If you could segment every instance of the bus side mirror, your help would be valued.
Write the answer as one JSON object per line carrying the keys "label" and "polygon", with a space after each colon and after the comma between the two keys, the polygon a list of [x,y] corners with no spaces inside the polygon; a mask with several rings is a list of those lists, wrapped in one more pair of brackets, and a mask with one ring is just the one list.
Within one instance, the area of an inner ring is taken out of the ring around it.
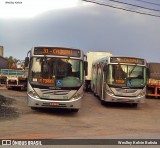
{"label": "bus side mirror", "polygon": [[84,61],[84,64],[85,76],[89,75],[88,74],[88,62],[86,61]]}
{"label": "bus side mirror", "polygon": [[107,72],[107,65],[104,65],[103,70],[103,72]]}
{"label": "bus side mirror", "polygon": [[24,66],[27,67],[28,67],[29,63],[29,57],[26,57],[25,60]]}

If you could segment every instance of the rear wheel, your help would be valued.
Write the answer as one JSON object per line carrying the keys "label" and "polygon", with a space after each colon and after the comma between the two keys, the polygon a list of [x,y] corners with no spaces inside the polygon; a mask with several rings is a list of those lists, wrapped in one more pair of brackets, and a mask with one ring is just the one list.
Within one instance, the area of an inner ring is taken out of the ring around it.
{"label": "rear wheel", "polygon": [[12,90],[14,88],[10,87],[7,87],[8,90]]}

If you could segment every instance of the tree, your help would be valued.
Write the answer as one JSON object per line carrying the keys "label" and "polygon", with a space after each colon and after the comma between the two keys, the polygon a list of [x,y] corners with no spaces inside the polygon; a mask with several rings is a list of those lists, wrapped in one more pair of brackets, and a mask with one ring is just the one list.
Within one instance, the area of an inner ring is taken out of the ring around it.
{"label": "tree", "polygon": [[20,60],[17,59],[12,57],[11,55],[10,57],[6,57],[6,58],[8,61],[8,68],[17,68],[17,64]]}

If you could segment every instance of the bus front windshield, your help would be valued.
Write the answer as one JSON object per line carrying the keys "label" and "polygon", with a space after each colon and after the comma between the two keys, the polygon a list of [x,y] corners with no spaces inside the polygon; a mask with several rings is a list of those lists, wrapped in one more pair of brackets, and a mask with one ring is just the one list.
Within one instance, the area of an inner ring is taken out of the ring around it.
{"label": "bus front windshield", "polygon": [[107,83],[110,85],[118,86],[123,87],[144,87],[146,83],[146,68],[142,66],[134,65],[117,64],[112,64],[110,65],[109,65],[107,73]]}
{"label": "bus front windshield", "polygon": [[83,72],[82,67],[83,69],[83,63],[81,60],[69,59],[62,58],[38,57],[33,57],[31,60],[30,70],[30,74],[29,79],[32,85],[33,84],[41,85],[45,86],[62,87],[78,87],[82,85],[83,79]]}

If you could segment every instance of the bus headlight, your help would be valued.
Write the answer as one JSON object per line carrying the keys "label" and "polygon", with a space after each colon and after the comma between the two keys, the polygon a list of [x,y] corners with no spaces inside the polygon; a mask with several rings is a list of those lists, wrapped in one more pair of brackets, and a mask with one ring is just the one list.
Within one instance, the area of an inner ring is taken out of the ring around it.
{"label": "bus headlight", "polygon": [[141,97],[145,95],[147,93],[143,90],[139,93],[138,97]]}
{"label": "bus headlight", "polygon": [[114,94],[111,89],[107,86],[106,89],[106,93],[111,94],[109,95],[113,95]]}
{"label": "bus headlight", "polygon": [[106,89],[106,92],[111,95],[113,95],[113,93],[110,89]]}
{"label": "bus headlight", "polygon": [[38,94],[34,91],[32,90],[33,91],[29,91],[28,94],[29,95],[32,97],[37,98],[35,99],[39,99],[39,98]]}
{"label": "bus headlight", "polygon": [[75,100],[83,96],[81,95],[83,94],[76,93],[72,98]]}

